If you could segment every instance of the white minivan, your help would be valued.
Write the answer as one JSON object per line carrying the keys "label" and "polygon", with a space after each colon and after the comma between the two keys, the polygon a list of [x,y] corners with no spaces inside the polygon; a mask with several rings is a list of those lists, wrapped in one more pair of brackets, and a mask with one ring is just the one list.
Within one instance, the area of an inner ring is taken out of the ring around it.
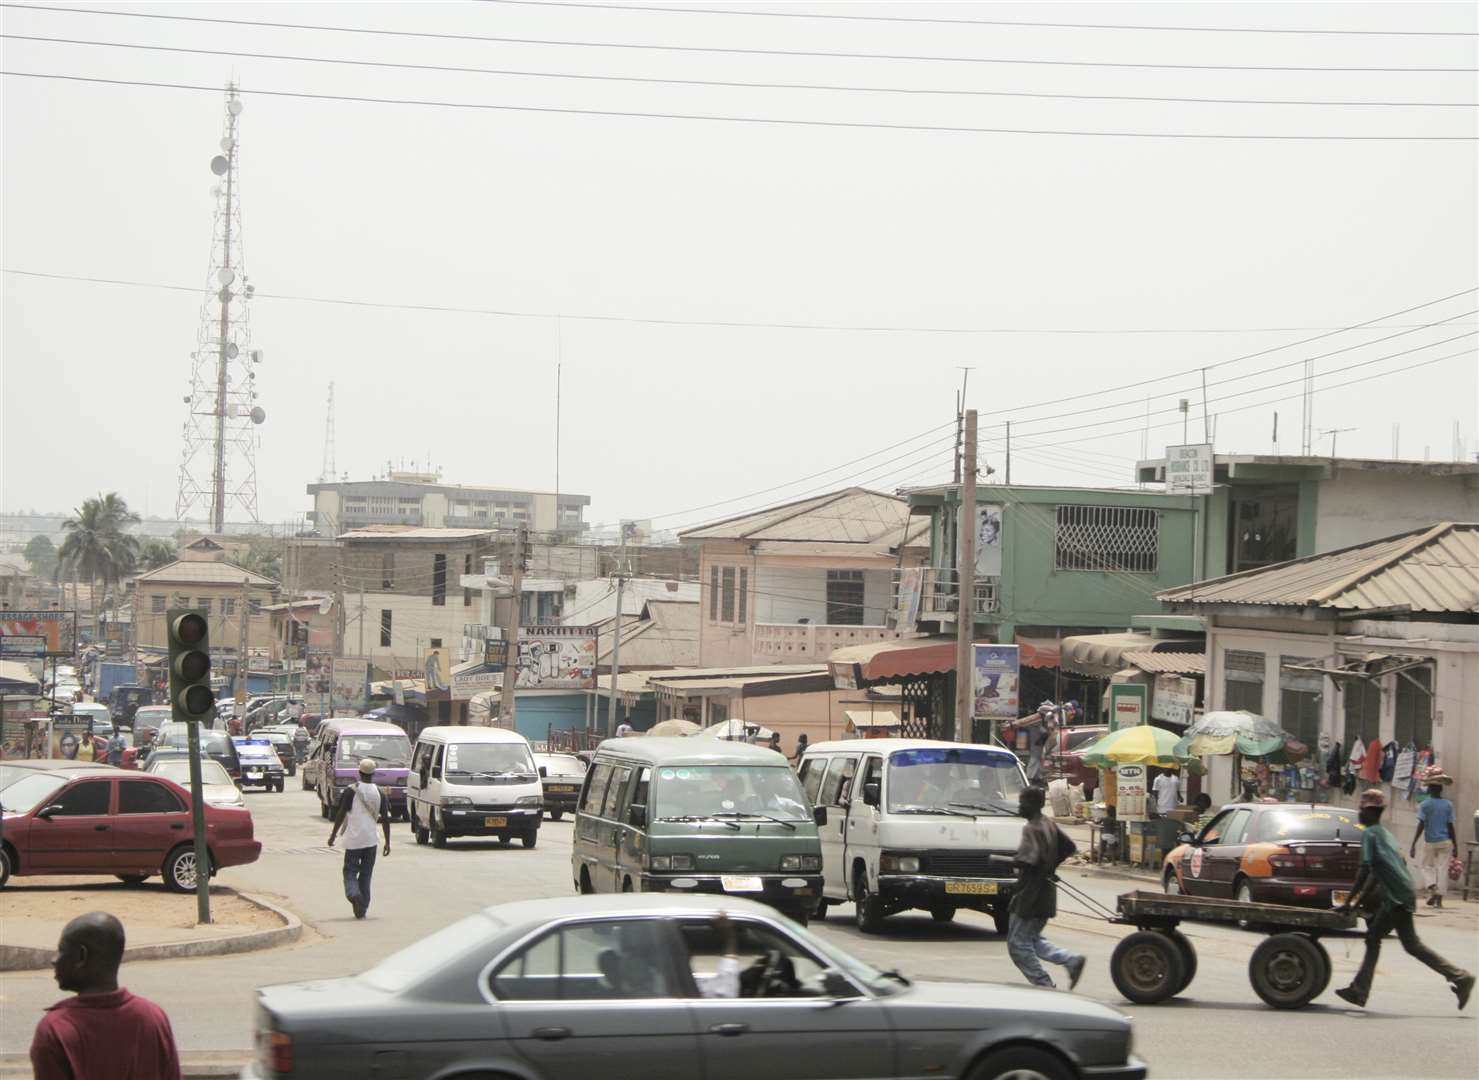
{"label": "white minivan", "polygon": [[824,882],[818,917],[823,917],[829,904],[854,901],[858,928],[877,933],[885,916],[910,909],[928,910],[937,921],[949,922],[960,907],[992,913],[998,933],[1007,933],[1009,900],[1017,880],[1013,862],[1025,821],[1018,815],[1018,795],[1028,784],[1016,755],[1001,747],[914,739],[863,739],[817,743],[808,748],[798,769],[812,806],[828,808],[828,823],[820,828]]}
{"label": "white minivan", "polygon": [[535,848],[543,812],[542,783],[527,740],[515,732],[499,728],[472,726],[436,726],[423,729],[416,742],[407,782],[408,814],[417,843],[444,847],[451,836],[496,836],[505,846],[516,835],[526,848]]}

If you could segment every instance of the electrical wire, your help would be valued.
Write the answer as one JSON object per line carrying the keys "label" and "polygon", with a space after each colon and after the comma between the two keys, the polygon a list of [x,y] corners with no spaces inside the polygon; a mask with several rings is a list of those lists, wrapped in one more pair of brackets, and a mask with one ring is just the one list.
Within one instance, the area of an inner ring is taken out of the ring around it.
{"label": "electrical wire", "polygon": [[1440,107],[1479,108],[1479,102],[1290,100],[1055,93],[969,89],[918,88],[671,78],[540,71],[325,57],[64,38],[0,32],[0,38],[30,42],[301,63],[309,63],[428,72],[655,85],[691,86],[736,89],[761,89],[914,95],[1099,101],[1104,100],[1140,102],[1276,106],[1401,107]]}
{"label": "electrical wire", "polygon": [[[1215,133],[1126,131],[988,127],[850,121],[541,106],[318,93],[236,87],[236,93],[290,99],[573,116],[594,116],[652,120],[669,120],[788,127],[905,131],[926,133],[1118,138],[1299,142],[1479,142],[1477,135],[1414,135]],[[91,77],[65,73],[4,70],[0,76],[115,86],[127,86],[220,94],[220,87],[183,83]]]}

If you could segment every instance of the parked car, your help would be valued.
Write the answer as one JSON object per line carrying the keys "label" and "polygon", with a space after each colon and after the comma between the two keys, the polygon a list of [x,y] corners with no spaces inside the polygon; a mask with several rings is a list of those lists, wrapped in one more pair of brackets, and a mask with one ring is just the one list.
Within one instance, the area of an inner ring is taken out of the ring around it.
{"label": "parked car", "polygon": [[261,786],[268,790],[283,791],[285,787],[285,769],[271,743],[263,739],[232,737],[232,742],[240,763],[240,782],[242,786]]}
{"label": "parked car", "polygon": [[[157,733],[160,727],[171,720],[173,711],[170,706],[145,705],[140,707],[133,713],[131,722],[123,725],[132,728],[136,745],[146,746]],[[119,719],[116,707],[113,712],[115,720]]]}
{"label": "parked car", "polygon": [[[36,772],[88,771],[100,768],[110,768],[103,763],[86,762],[72,759],[8,759],[0,762],[0,793],[17,781]],[[0,802],[4,795],[0,794]]]}
{"label": "parked car", "polygon": [[[4,794],[4,826],[0,852],[0,885],[11,875],[111,875],[133,884],[159,873],[170,891],[185,892],[194,889],[196,873],[189,791],[162,776],[122,771],[106,766],[83,771],[39,772],[12,785]],[[222,868],[256,861],[262,845],[254,839],[250,812],[207,805],[205,811],[211,874]]]}
{"label": "parked car", "polygon": [[323,818],[330,818],[338,799],[338,792],[355,781],[358,775],[358,762],[365,758],[374,759],[378,765],[373,779],[387,794],[392,818],[405,817],[407,812],[406,787],[411,755],[411,743],[404,730],[388,722],[350,718],[326,721],[320,725],[303,770],[305,788],[313,787],[318,793]]}
{"label": "parked car", "polygon": [[544,807],[552,820],[559,821],[566,812],[574,813],[585,774],[587,770],[585,764],[578,758],[568,753],[534,753],[534,760],[541,779]]}
{"label": "parked car", "polygon": [[1238,803],[1224,806],[1195,837],[1183,833],[1181,844],[1164,856],[1162,882],[1166,892],[1256,902],[1327,908],[1343,901],[1353,885],[1360,862],[1361,830],[1355,809],[1322,804]]}
{"label": "parked car", "polygon": [[[202,794],[206,805],[239,808],[245,808],[245,802],[241,791],[221,765],[213,759],[201,762]],[[152,775],[159,775],[178,784],[188,791],[191,784],[188,757],[182,753],[167,752],[158,755],[145,771]]]}
{"label": "parked car", "polygon": [[[241,761],[232,737],[223,731],[202,728],[198,733],[199,746],[202,752],[222,765],[237,783],[241,781]],[[189,735],[185,725],[177,724],[163,728],[141,764],[146,767],[154,760],[155,756],[173,751],[188,755]]]}
{"label": "parked car", "polygon": [[[357,977],[264,987],[257,992],[258,1057],[243,1078],[314,1077],[320,1080],[361,1080],[372,1050],[406,1076],[571,1077],[609,1073],[616,1054],[631,1055],[627,1073],[654,1080],[727,1080],[968,1076],[973,1080],[1142,1080],[1147,1068],[1131,1054],[1131,1019],[1083,996],[988,983],[933,983],[878,970],[750,900],[667,893],[662,896],[542,899],[490,906],[396,953]],[[733,997],[706,997],[700,988],[713,980],[727,940],[714,921],[722,911],[732,925],[741,967]]]}

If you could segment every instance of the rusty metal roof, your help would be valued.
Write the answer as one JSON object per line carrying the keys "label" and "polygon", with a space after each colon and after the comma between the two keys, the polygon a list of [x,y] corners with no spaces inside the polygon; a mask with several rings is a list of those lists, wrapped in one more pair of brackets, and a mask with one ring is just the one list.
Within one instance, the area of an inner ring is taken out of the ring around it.
{"label": "rusty metal roof", "polygon": [[1428,527],[1339,550],[1163,591],[1156,597],[1171,606],[1251,605],[1314,608],[1358,612],[1407,608],[1414,612],[1479,614],[1479,523],[1441,522]]}
{"label": "rusty metal roof", "polygon": [[682,540],[732,540],[871,545],[884,551],[901,544],[921,542],[929,524],[911,522],[907,500],[858,487],[851,487],[820,496],[777,506],[679,532]]}

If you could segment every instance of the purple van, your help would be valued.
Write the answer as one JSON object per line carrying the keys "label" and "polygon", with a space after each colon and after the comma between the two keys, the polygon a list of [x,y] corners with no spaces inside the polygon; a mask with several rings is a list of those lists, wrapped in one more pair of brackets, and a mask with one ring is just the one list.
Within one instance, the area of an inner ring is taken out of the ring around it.
{"label": "purple van", "polygon": [[411,742],[405,731],[393,723],[355,718],[337,718],[321,722],[302,771],[304,787],[316,789],[324,819],[332,818],[341,791],[358,779],[358,762],[366,757],[378,762],[373,781],[387,793],[392,818],[406,817],[406,786],[411,754]]}

